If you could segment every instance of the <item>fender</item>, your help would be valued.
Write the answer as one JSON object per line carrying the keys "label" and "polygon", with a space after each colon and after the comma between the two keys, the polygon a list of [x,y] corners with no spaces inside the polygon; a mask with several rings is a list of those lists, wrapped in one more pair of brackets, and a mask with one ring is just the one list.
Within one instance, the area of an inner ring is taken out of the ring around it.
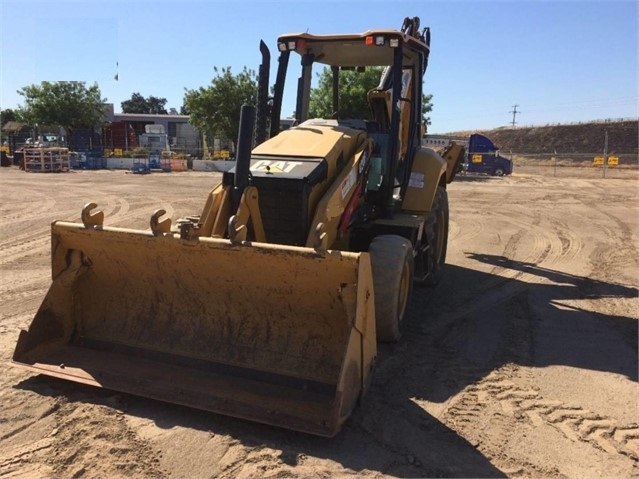
{"label": "fender", "polygon": [[429,212],[432,206],[437,186],[441,183],[447,182],[441,178],[446,175],[446,161],[437,153],[433,150],[428,148],[419,148],[415,154],[409,182],[404,197],[402,205],[402,210],[413,212],[417,214],[425,213]]}

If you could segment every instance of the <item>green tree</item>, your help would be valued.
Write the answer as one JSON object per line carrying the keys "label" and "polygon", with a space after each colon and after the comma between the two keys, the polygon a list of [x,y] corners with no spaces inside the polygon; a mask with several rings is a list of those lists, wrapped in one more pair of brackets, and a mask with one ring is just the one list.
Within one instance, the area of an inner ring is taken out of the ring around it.
{"label": "green tree", "polygon": [[25,122],[31,125],[39,124],[44,125],[56,125],[64,128],[69,139],[73,139],[73,131],[80,128],[90,128],[102,126],[106,109],[105,103],[107,99],[102,99],[99,87],[95,84],[87,88],[84,82],[70,81],[49,82],[45,81],[38,85],[33,84],[18,90],[18,94],[24,97],[25,102],[20,111]]}
{"label": "green tree", "polygon": [[12,121],[20,121],[20,118],[19,111],[8,108],[7,109],[1,110],[0,113],[0,127],[5,125],[7,122]]}
{"label": "green tree", "polygon": [[[370,118],[370,110],[367,100],[367,92],[376,87],[379,83],[383,69],[382,67],[371,67],[362,72],[354,70],[345,70],[340,72],[340,90],[339,94],[340,118]],[[318,75],[319,82],[317,87],[311,90],[309,109],[309,117],[324,118],[331,118],[334,113],[332,103],[332,70],[326,66]]]}
{"label": "green tree", "polygon": [[122,113],[156,114],[168,114],[165,106],[167,102],[166,98],[160,98],[153,96],[146,98],[138,92],[132,94],[131,99],[121,102]]}
{"label": "green tree", "polygon": [[433,95],[431,94],[423,94],[422,99],[422,117],[425,125],[430,125],[431,123],[430,116],[426,115],[432,111],[433,105],[432,101]]}
{"label": "green tree", "polygon": [[244,67],[241,73],[233,75],[230,67],[218,69],[214,67],[215,76],[208,87],[201,87],[196,90],[185,89],[184,104],[181,110],[189,112],[190,118],[189,122],[194,126],[204,132],[211,138],[216,137],[236,141],[238,134],[241,105],[245,103],[255,105],[257,98],[257,77],[255,72]]}
{"label": "green tree", "polygon": [[6,123],[10,121],[21,121],[19,111],[7,108],[8,109],[0,110],[0,141],[5,141],[9,135],[9,134],[1,129],[7,124]]}
{"label": "green tree", "polygon": [[[371,114],[367,99],[367,93],[378,86],[383,72],[383,67],[367,67],[363,73],[355,70],[340,71],[340,118],[370,118]],[[319,118],[330,118],[336,112],[332,111],[332,70],[326,67],[318,75],[319,82],[317,87],[311,90],[309,110],[309,116]],[[432,109],[432,95],[423,95],[422,102],[422,110],[423,118],[426,124],[430,124],[430,118],[426,116]]]}

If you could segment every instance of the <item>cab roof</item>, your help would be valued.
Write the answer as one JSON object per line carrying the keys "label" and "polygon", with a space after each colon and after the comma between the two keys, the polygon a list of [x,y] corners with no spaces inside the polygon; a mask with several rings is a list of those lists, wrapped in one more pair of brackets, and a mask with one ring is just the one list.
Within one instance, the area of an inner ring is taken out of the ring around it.
{"label": "cab roof", "polygon": [[306,33],[297,33],[281,35],[278,39],[278,47],[279,51],[290,50],[300,54],[313,53],[315,62],[331,66],[351,67],[364,66],[384,66],[393,64],[393,53],[395,48],[391,46],[391,40],[401,41],[403,45],[404,65],[417,64],[420,53],[428,56],[429,46],[417,38],[396,30],[370,30],[360,34],[320,35],[314,35]]}

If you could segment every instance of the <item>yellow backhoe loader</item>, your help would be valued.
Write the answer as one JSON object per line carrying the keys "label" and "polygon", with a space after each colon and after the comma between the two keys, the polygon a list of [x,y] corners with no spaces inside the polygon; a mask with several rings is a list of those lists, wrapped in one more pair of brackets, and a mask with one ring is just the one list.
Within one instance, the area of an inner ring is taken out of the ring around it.
{"label": "yellow backhoe loader", "polygon": [[[437,284],[444,264],[448,231],[447,187],[464,152],[455,144],[441,155],[422,147],[422,82],[429,53],[430,31],[419,31],[419,18],[406,19],[401,30],[380,30],[344,35],[287,34],[279,37],[277,78],[269,98],[270,53],[263,41],[257,106],[242,106],[236,165],[209,194],[201,213],[172,223],[162,209],[151,213],[148,231],[109,227],[97,205],[89,202],[81,211],[81,223],[56,221],[52,225],[52,284],[28,330],[21,332],[11,363],[34,372],[319,435],[334,436],[369,387],[379,341],[398,341],[413,282]],[[340,109],[340,71],[385,66],[379,86],[368,93],[371,118],[344,118]],[[334,115],[327,119],[308,119],[313,66],[332,69]],[[292,56],[300,62],[295,125],[282,132],[279,125],[287,70]]]}

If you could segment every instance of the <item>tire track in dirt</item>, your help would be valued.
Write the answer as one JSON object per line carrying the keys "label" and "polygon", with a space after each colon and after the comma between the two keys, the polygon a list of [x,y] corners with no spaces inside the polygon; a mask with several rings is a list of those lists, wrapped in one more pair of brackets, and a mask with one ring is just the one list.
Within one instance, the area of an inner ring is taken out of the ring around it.
{"label": "tire track in dirt", "polygon": [[[145,196],[139,198],[141,205],[131,209],[131,205],[127,205],[128,214],[122,215],[108,216],[105,211],[105,225],[134,228],[139,229],[150,230],[150,219],[152,215],[156,210],[163,209],[166,211],[164,218],[172,218],[174,228],[177,218],[173,218],[175,211],[173,206],[169,200],[155,196]],[[132,226],[133,222],[138,226]]]}
{"label": "tire track in dirt", "polygon": [[0,248],[5,252],[0,260],[0,269],[11,267],[16,269],[25,267],[34,264],[34,258],[49,255],[51,241],[50,235],[46,236],[46,231],[41,231],[43,232],[30,235],[26,237],[16,239],[15,241],[10,243],[0,244]]}
{"label": "tire track in dirt", "polygon": [[[0,267],[5,267],[9,265],[19,267],[28,263],[31,263],[34,256],[41,256],[44,254],[49,254],[50,242],[50,221],[46,219],[49,215],[46,215],[47,211],[38,210],[36,215],[29,215],[23,219],[31,225],[37,224],[38,226],[29,228],[27,232],[13,236],[3,241],[0,241],[0,249],[3,253],[0,263]],[[68,210],[58,212],[57,218],[62,221],[70,221],[74,219],[79,218],[81,209],[76,213],[71,215]],[[115,197],[109,197],[108,205],[113,209],[116,209],[117,201]],[[51,196],[47,196],[46,201],[58,204]],[[72,196],[69,191],[65,189],[63,196]]]}
{"label": "tire track in dirt", "polygon": [[639,196],[636,189],[633,195],[616,194],[612,193],[609,186],[603,186],[598,182],[590,182],[589,187],[600,191],[601,195],[596,201],[592,201],[592,198],[585,198],[582,196],[575,197],[584,207],[590,211],[595,210],[604,217],[611,220],[615,228],[610,228],[606,225],[609,232],[615,234],[619,231],[622,234],[616,235],[622,239],[627,240],[634,236],[629,225],[616,216],[611,213],[611,207],[627,204],[637,203]]}
{"label": "tire track in dirt", "polygon": [[[55,409],[48,400],[17,388],[11,387],[24,377],[24,372],[9,367],[1,376],[3,406],[0,410],[0,442],[2,446],[0,450],[0,477],[50,477],[52,470],[43,464],[43,460],[50,452],[52,440],[48,434],[41,433],[41,428],[46,427],[52,422]],[[3,361],[9,361],[9,355],[13,351],[8,351],[3,348]]]}
{"label": "tire track in dirt", "polygon": [[[556,467],[549,467],[544,464],[534,464],[524,458],[503,454],[503,445],[518,439],[517,425],[506,416],[492,414],[487,418],[486,411],[490,405],[492,399],[487,391],[472,385],[467,388],[457,400],[451,402],[442,419],[454,430],[460,432],[488,457],[509,477],[513,478],[536,477],[564,477]],[[475,429],[483,422],[489,422],[491,434],[478,436],[468,432]]]}
{"label": "tire track in dirt", "polygon": [[[538,212],[534,212],[533,216],[528,220],[521,220],[522,215],[515,215],[503,213],[496,213],[505,222],[516,226],[521,229],[516,234],[510,237],[504,248],[502,255],[507,259],[536,266],[546,262],[553,263],[559,255],[558,251],[562,251],[561,241],[554,234],[550,233],[541,225],[542,221],[542,215]],[[533,243],[531,248],[524,255],[521,259],[519,258],[521,249],[522,240],[528,236],[532,236]],[[515,271],[513,276],[509,276],[513,279],[518,279],[525,274],[521,271]]]}
{"label": "tire track in dirt", "polygon": [[461,232],[461,229],[459,223],[453,219],[449,219],[449,235],[448,237],[449,241],[456,239]]}
{"label": "tire track in dirt", "polygon": [[123,413],[105,406],[82,403],[70,403],[64,398],[57,398],[55,404],[55,428],[50,434],[55,437],[47,463],[52,469],[55,475],[62,477],[77,477],[82,476],[97,477],[122,476],[161,477],[164,473],[159,467],[160,455],[128,428]]}
{"label": "tire track in dirt", "polygon": [[603,228],[607,236],[599,240],[595,248],[590,255],[590,262],[594,271],[604,279],[618,281],[618,276],[617,272],[624,267],[627,263],[628,258],[639,258],[639,252],[636,245],[636,238],[628,225],[614,214],[610,211],[606,210],[604,205],[594,204],[593,209],[612,224],[605,224]]}
{"label": "tire track in dirt", "polygon": [[39,454],[47,454],[52,447],[53,438],[44,438],[31,443],[3,449],[0,453],[0,476],[4,478],[17,478],[50,477],[53,472],[51,468],[43,465],[36,460],[35,456]]}
{"label": "tire track in dirt", "polygon": [[[446,409],[444,415],[444,420],[458,430],[471,435],[485,414],[488,406],[496,401],[505,415],[510,418],[511,426],[523,419],[535,427],[547,425],[553,427],[571,441],[588,443],[598,449],[610,454],[622,454],[636,461],[639,457],[639,424],[621,424],[613,419],[581,407],[568,404],[559,400],[544,398],[536,388],[528,388],[517,385],[514,380],[520,368],[506,361],[505,366],[499,367],[484,377],[466,387]],[[502,349],[503,358],[495,358],[496,363],[517,357],[519,362],[529,363],[533,353],[530,336],[522,333],[530,329],[530,315],[524,312],[511,320],[510,331],[506,332],[504,341],[511,345]],[[458,333],[448,336],[448,341],[456,337]],[[491,422],[491,431],[495,430],[496,425]],[[505,430],[497,436],[502,437],[506,434]],[[499,450],[501,446],[497,444],[493,447]]]}
{"label": "tire track in dirt", "polygon": [[[29,218],[35,209],[38,215],[42,215],[55,209],[57,201],[52,197],[36,190],[28,190],[22,189],[21,193],[23,199],[19,202],[7,200],[7,203],[0,208],[0,230],[6,231],[9,225],[13,225]],[[8,213],[3,212],[6,209]]]}
{"label": "tire track in dirt", "polygon": [[[0,452],[0,476],[30,477],[23,471],[43,471],[45,476],[58,477],[164,477],[164,473],[159,466],[160,454],[128,427],[123,413],[103,405],[71,402],[63,394],[51,399],[45,396],[34,396],[31,392],[12,389],[11,406],[0,415],[0,426],[11,424],[9,431],[4,426],[0,440],[5,445]],[[20,413],[26,401],[32,408],[34,403],[40,403],[37,407],[40,412],[37,416],[23,417]],[[30,432],[31,428],[41,431],[44,427],[47,431],[46,436]],[[24,441],[34,435],[41,438],[35,441]]]}
{"label": "tire track in dirt", "polygon": [[[29,305],[33,304],[35,310],[44,296],[47,290],[47,286],[42,286],[40,287],[34,287],[33,289],[22,291],[17,291],[1,292],[0,305],[4,311],[10,311],[24,309],[29,307]],[[0,334],[4,331],[5,325],[0,324]],[[2,315],[3,320],[8,320],[7,316]]]}
{"label": "tire track in dirt", "polygon": [[547,425],[555,428],[571,441],[588,443],[598,449],[611,454],[622,454],[634,460],[639,460],[639,424],[620,424],[613,419],[578,406],[567,404],[560,400],[543,398],[536,388],[524,388],[514,383],[510,378],[513,374],[512,365],[508,365],[491,373],[476,384],[468,387],[466,396],[460,401],[461,405],[455,404],[451,409],[464,409],[464,403],[473,403],[476,408],[486,404],[488,398],[498,401],[504,413],[518,421],[525,420],[536,427]]}
{"label": "tire track in dirt", "polygon": [[[501,214],[508,222],[521,228],[518,232],[510,237],[504,248],[502,255],[504,259],[504,264],[492,269],[489,274],[507,277],[514,280],[525,281],[539,277],[538,270],[547,270],[557,263],[573,260],[581,253],[584,245],[583,241],[571,231],[567,223],[548,214],[542,219],[538,212],[530,222]],[[532,248],[526,251],[524,257],[520,254],[524,241],[528,235],[532,235],[533,241]],[[522,267],[528,269],[522,271]],[[546,226],[546,221],[550,226]]]}
{"label": "tire track in dirt", "polygon": [[[446,304],[445,317],[442,321],[449,325],[471,314],[475,311],[487,309],[492,305],[499,303],[518,294],[527,288],[526,281],[537,276],[531,268],[531,272],[515,267],[516,262],[532,266],[540,264],[552,257],[551,253],[561,250],[560,242],[554,235],[550,235],[541,228],[530,228],[529,223],[513,220],[508,215],[496,214],[517,225],[519,229],[508,238],[501,254],[502,264],[493,265],[491,269],[485,274],[489,277],[481,284],[476,286],[471,299],[463,297],[452,296]],[[424,317],[416,312],[424,309],[435,292],[432,288],[414,288],[411,306],[406,319],[406,330],[414,334],[431,334],[430,326],[424,323]],[[523,258],[515,260],[520,254],[522,240],[527,239],[532,234],[532,247],[527,250]],[[484,229],[486,225],[480,223],[479,230]],[[553,240],[555,245],[553,250]]]}
{"label": "tire track in dirt", "polygon": [[463,226],[454,219],[449,219],[449,242],[453,241],[464,244],[480,235],[484,227],[482,222],[473,218],[474,219],[464,219]]}
{"label": "tire track in dirt", "polygon": [[[540,464],[534,464],[523,458],[505,457],[497,447],[516,435],[515,426],[509,421],[498,422],[491,419],[491,436],[478,441],[466,431],[475,429],[490,398],[488,394],[464,385],[476,383],[487,374],[485,370],[467,361],[454,345],[464,329],[464,324],[455,323],[445,330],[425,335],[407,334],[402,343],[394,347],[393,355],[387,357],[383,349],[382,356],[371,391],[365,400],[365,409],[356,415],[353,421],[355,427],[386,451],[392,451],[395,457],[410,458],[408,462],[416,468],[409,476],[424,477],[439,477],[448,475],[442,470],[434,469],[432,464],[454,464],[455,447],[471,447],[478,450],[509,477],[562,477],[557,469]],[[416,406],[435,419],[416,412]],[[417,385],[415,389],[405,390],[406,384]],[[468,470],[479,474],[480,469],[474,469],[472,465]],[[457,394],[461,386],[463,393]],[[439,459],[434,460],[431,454]]]}
{"label": "tire track in dirt", "polygon": [[565,220],[562,220],[555,217],[549,217],[549,222],[554,232],[561,244],[561,252],[558,259],[570,261],[577,257],[582,251],[584,245],[583,240],[573,233]]}
{"label": "tire track in dirt", "polygon": [[[0,248],[3,252],[0,262],[0,268],[9,267],[20,267],[32,263],[34,257],[48,256],[50,252],[50,227],[48,221],[45,226],[33,229],[28,232],[0,242]],[[112,226],[128,226],[131,221],[141,217],[140,209],[131,210],[129,201],[112,196],[107,196],[107,204],[103,209],[99,204],[97,209],[105,212],[105,224]],[[165,217],[171,218],[175,213],[173,207],[168,203],[157,197],[144,197],[144,204],[151,203],[159,204],[166,212]],[[80,215],[80,211],[76,214],[67,214],[66,217],[60,218],[60,221],[70,221],[77,220]],[[31,218],[30,223],[38,223],[37,219]],[[151,211],[148,215],[149,221],[152,213]]]}

